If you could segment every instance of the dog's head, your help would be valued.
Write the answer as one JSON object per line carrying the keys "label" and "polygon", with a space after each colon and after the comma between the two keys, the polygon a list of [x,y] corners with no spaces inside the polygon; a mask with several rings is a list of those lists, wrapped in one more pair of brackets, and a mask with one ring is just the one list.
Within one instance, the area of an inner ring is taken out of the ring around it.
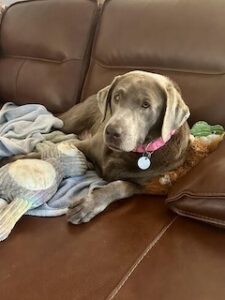
{"label": "dog's head", "polygon": [[111,84],[98,92],[97,97],[99,108],[103,115],[103,119],[107,117],[107,121],[104,132],[104,140],[108,147],[114,150],[129,152],[133,150],[139,145],[143,144],[161,136],[166,143],[171,132],[178,129],[186,121],[190,114],[188,107],[184,102],[177,87],[171,80],[164,76],[142,71],[133,71],[120,76],[115,77]]}

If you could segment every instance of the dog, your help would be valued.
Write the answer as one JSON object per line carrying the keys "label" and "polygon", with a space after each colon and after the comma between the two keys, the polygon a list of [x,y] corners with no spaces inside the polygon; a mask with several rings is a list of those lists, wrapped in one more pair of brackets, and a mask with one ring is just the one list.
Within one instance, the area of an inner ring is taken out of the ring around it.
{"label": "dog", "polygon": [[102,89],[96,94],[59,116],[64,123],[63,132],[68,133],[73,133],[80,135],[88,131],[91,137],[74,143],[86,156],[88,160],[92,162],[99,176],[106,180],[109,184],[96,188],[85,197],[71,202],[68,213],[68,221],[74,224],[78,224],[88,222],[107,207],[111,202],[141,193],[141,187],[152,178],[183,165],[189,144],[189,127],[187,123],[190,113],[189,109],[182,98],[179,88],[173,81],[163,75],[142,71],[132,71],[122,75],[115,77],[111,84]]}

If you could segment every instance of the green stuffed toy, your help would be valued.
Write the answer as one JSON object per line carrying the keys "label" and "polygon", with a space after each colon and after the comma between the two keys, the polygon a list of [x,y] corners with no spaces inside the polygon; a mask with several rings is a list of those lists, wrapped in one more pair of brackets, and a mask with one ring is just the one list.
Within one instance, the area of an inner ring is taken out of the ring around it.
{"label": "green stuffed toy", "polygon": [[206,122],[204,121],[200,121],[196,123],[195,123],[192,128],[191,130],[191,134],[195,137],[208,136],[213,134],[218,135],[222,135],[224,132],[225,131],[222,125],[210,125]]}
{"label": "green stuffed toy", "polygon": [[205,146],[209,152],[211,152],[215,150],[223,139],[225,134],[225,131],[222,125],[210,125],[206,122],[204,121],[200,121],[196,123],[195,123],[191,129],[191,134],[190,138],[191,142],[196,144],[197,143],[201,144],[201,146]]}
{"label": "green stuffed toy", "polygon": [[89,166],[83,153],[78,150],[72,143],[64,142],[49,147],[41,152],[41,159],[21,159],[6,165],[0,169],[0,199],[7,204],[1,207],[1,201],[0,202],[0,241],[6,239],[17,222],[25,212],[31,209],[39,206],[46,202],[55,194],[62,179],[67,177],[83,175]]}

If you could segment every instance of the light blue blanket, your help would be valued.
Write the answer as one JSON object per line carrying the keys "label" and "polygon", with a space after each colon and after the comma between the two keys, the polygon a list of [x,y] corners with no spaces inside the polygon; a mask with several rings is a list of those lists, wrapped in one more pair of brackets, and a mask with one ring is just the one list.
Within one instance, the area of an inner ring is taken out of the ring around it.
{"label": "light blue blanket", "polygon": [[[34,151],[40,151],[43,147],[48,146],[52,143],[58,143],[67,140],[76,138],[75,134],[66,135],[58,130],[51,132],[54,129],[59,129],[63,127],[63,122],[48,112],[44,106],[36,104],[29,104],[21,106],[17,106],[12,103],[6,103],[2,108],[0,112],[0,157],[6,157],[18,154],[28,153]],[[48,202],[38,207],[27,212],[27,214],[35,216],[57,216],[65,214],[67,212],[69,203],[74,199],[83,196],[98,186],[104,185],[105,181],[98,177],[95,171],[88,171],[85,175],[64,179],[61,183],[57,192]],[[4,199],[0,199],[0,211],[7,203]]]}
{"label": "light blue blanket", "polygon": [[26,214],[28,215],[46,217],[59,216],[67,213],[70,202],[76,199],[83,197],[92,191],[93,189],[103,185],[105,185],[105,181],[98,177],[95,171],[87,171],[86,175],[68,178],[63,180],[60,185],[58,190],[54,196],[46,203],[34,209],[29,210]]}
{"label": "light blue blanket", "polygon": [[7,157],[14,155],[21,154],[25,154],[31,152],[35,147],[38,143],[44,140],[43,134],[49,132],[54,129],[59,129],[63,127],[63,122],[59,119],[53,116],[44,106],[36,104],[31,104],[20,106],[18,106],[10,102],[4,104],[4,105],[0,111],[0,158]]}

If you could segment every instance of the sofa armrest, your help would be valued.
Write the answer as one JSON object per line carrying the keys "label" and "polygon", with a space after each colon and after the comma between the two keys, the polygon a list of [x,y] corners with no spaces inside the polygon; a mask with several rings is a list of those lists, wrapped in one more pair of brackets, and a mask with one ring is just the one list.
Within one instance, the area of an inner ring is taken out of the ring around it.
{"label": "sofa armrest", "polygon": [[166,201],[167,206],[178,214],[184,216],[209,223],[216,226],[225,227],[225,186],[224,182],[225,170],[225,141],[223,141],[217,149],[195,167],[186,175],[177,182],[173,187]]}

